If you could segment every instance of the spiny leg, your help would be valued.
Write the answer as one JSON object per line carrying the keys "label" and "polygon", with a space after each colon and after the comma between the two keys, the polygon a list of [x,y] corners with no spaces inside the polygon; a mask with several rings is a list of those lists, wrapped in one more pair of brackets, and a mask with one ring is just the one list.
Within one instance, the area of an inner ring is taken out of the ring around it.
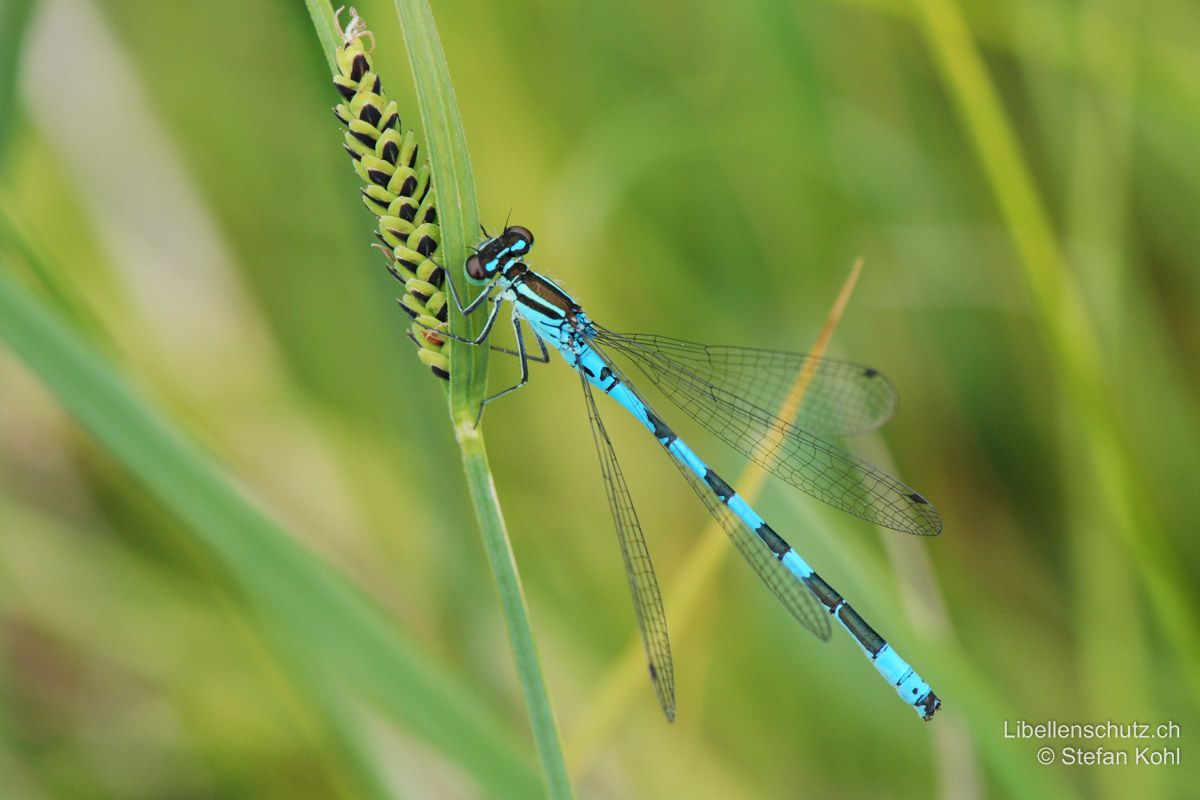
{"label": "spiny leg", "polygon": [[[453,282],[442,266],[434,261],[438,268],[445,276],[445,283],[449,288],[450,294],[460,314],[465,317],[471,315],[487,301],[493,302],[494,306],[484,327],[478,338],[473,340],[458,336],[446,330],[425,324],[419,320],[414,312],[397,299],[401,306],[412,318],[417,325],[438,335],[461,342],[474,345],[481,344],[488,336],[497,316],[502,299],[500,295],[490,296],[491,291],[495,288],[498,279],[494,279],[485,286],[477,297],[467,306],[463,306]],[[394,258],[389,250],[381,245],[375,244],[389,259],[388,268],[390,274],[402,284],[407,283],[406,279],[393,264]]]}
{"label": "spiny leg", "polygon": [[[534,331],[535,339],[542,354],[539,357],[527,356],[527,360],[531,363],[549,363],[549,353],[545,343],[541,336]],[[493,345],[489,348],[494,351],[513,356],[521,356],[519,352]]]}
{"label": "spiny leg", "polygon": [[416,324],[440,336],[471,345],[478,345],[484,342],[489,336],[497,318],[503,299],[502,295],[497,295],[492,299],[493,307],[481,332],[477,338],[472,340],[425,324],[418,319],[414,319]]}
{"label": "spiny leg", "polygon": [[[520,318],[514,308],[512,316],[512,322],[515,334],[517,346],[517,355],[520,364],[521,376],[518,383],[484,399],[480,404],[475,423],[476,428],[481,421],[484,410],[487,404],[521,388],[527,384],[529,379],[529,371],[528,366],[530,359],[526,351],[523,329]],[[540,336],[535,332],[538,341],[546,360],[548,361],[548,352]]]}

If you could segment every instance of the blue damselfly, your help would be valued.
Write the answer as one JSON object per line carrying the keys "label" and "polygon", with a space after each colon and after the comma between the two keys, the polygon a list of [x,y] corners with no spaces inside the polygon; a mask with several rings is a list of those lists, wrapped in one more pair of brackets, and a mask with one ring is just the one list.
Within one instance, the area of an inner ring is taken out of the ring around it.
{"label": "blue damselfly", "polygon": [[[616,333],[592,321],[571,295],[521,261],[532,248],[533,235],[524,227],[512,226],[484,242],[465,264],[469,280],[486,288],[467,307],[460,303],[452,281],[447,281],[458,309],[466,315],[491,307],[481,334],[469,344],[486,344],[504,302],[510,302],[521,375],[519,383],[487,398],[480,407],[527,384],[530,361],[548,362],[550,344],[579,374],[656,696],[669,720],[675,717],[673,670],[663,604],[638,518],[594,397],[593,387],[614,399],[651,432],[757,574],[802,625],[824,641],[831,635],[830,616],[841,624],[903,700],[929,721],[942,703],[929,686],[841,596],[663,421],[608,354],[617,353],[627,359],[673,403],[706,429],[779,478],[834,507],[881,526],[911,534],[936,535],[942,530],[939,515],[924,497],[905,484],[823,439],[874,430],[889,419],[895,408],[895,389],[877,370],[850,363],[770,350],[703,345],[655,335]],[[773,413],[801,369],[811,370],[811,379],[795,424]],[[526,325],[538,346],[538,356],[528,352]]]}

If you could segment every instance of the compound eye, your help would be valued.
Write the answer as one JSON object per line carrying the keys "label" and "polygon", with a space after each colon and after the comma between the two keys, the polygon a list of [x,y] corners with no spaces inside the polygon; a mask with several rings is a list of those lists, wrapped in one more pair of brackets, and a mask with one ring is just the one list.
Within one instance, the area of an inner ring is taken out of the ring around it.
{"label": "compound eye", "polygon": [[518,252],[526,252],[531,249],[534,239],[533,234],[526,228],[522,226],[511,226],[505,232],[515,240],[511,248]]}
{"label": "compound eye", "polygon": [[469,276],[476,280],[485,280],[488,276],[484,266],[483,262],[478,253],[470,255],[466,263],[466,270]]}

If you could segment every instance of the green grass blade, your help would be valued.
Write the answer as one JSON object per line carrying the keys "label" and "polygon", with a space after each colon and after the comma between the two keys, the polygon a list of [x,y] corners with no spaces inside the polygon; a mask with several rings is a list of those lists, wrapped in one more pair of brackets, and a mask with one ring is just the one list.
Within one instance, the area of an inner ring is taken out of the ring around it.
{"label": "green grass blade", "polygon": [[346,704],[347,695],[311,665],[306,642],[299,636],[280,635],[268,642],[274,645],[274,652],[286,660],[285,666],[303,687],[305,704],[320,721],[336,752],[342,757],[343,769],[353,780],[345,790],[350,797],[383,800],[396,800],[397,794],[389,784],[382,765],[374,757],[369,729],[364,729],[361,716]]}
{"label": "green grass blade", "polygon": [[116,353],[116,346],[110,333],[74,286],[60,277],[64,272],[54,267],[58,266],[46,253],[44,245],[36,241],[29,233],[20,233],[29,229],[19,214],[14,213],[9,202],[0,196],[0,245],[9,250],[8,254],[24,267],[30,278],[56,311],[73,325],[75,330],[86,337],[99,349],[106,354]]}
{"label": "green grass blade", "polygon": [[7,0],[0,8],[0,172],[3,168],[16,117],[16,88],[19,72],[17,68],[22,51],[21,45],[34,5],[33,0]]}
{"label": "green grass blade", "polygon": [[[487,348],[451,343],[450,407],[471,496],[495,580],[538,755],[543,768],[548,794],[555,798],[570,797],[572,793],[560,736],[535,646],[528,611],[488,461],[482,433],[473,423],[487,386]],[[417,92],[420,114],[428,145],[442,233],[441,256],[448,265],[464,264],[472,243],[478,239],[479,221],[474,181],[463,128],[444,55],[430,8],[425,0],[395,0]],[[451,314],[451,330],[459,336],[474,338],[483,327],[484,312],[469,318]],[[460,270],[448,269],[447,280],[461,280]],[[460,298],[469,298],[474,292],[459,290]]]}
{"label": "green grass blade", "polygon": [[[440,255],[446,265],[462,265],[479,237],[480,225],[473,174],[464,132],[440,39],[428,3],[423,0],[396,0],[396,6],[414,79],[423,131],[425,135],[437,197],[442,237]],[[473,422],[486,388],[488,349],[453,342],[451,354],[453,369],[450,392],[451,413],[457,426]],[[482,329],[485,313],[478,313],[469,318],[451,314],[451,330],[458,336],[475,338]],[[465,284],[461,269],[449,268],[447,278],[454,282],[465,304],[479,289]]]}
{"label": "green grass blade", "polygon": [[273,634],[286,636],[294,646],[302,646],[324,675],[339,677],[382,713],[397,720],[499,794],[524,797],[537,791],[538,782],[494,712],[399,633],[374,605],[337,574],[321,563],[253,504],[211,458],[133,391],[105,360],[15,281],[6,269],[0,271],[0,336],[44,383],[70,413],[216,556]]}
{"label": "green grass blade", "polygon": [[[527,607],[488,461],[483,436],[473,423],[487,387],[487,348],[451,342],[450,410],[461,452],[470,494],[496,585],[532,730],[535,746],[543,768],[547,791],[551,797],[570,797],[572,793],[557,725],[536,650]],[[420,115],[428,149],[442,237],[438,253],[443,264],[464,264],[480,225],[473,176],[464,132],[440,39],[428,4],[419,0],[396,0],[396,6],[416,88]],[[330,64],[338,41],[333,18],[322,0],[305,0]],[[451,331],[459,337],[475,338],[482,329],[485,313],[472,316],[451,315]],[[461,298],[471,298],[476,290],[463,284],[458,293]],[[463,282],[458,270],[447,269],[447,280]]]}
{"label": "green grass blade", "polygon": [[331,74],[336,73],[337,69],[334,55],[340,45],[340,41],[332,8],[327,0],[305,0],[306,6],[321,44],[322,51],[325,57]]}
{"label": "green grass blade", "polygon": [[[88,659],[153,686],[164,702],[181,702],[206,680],[174,680],[178,673],[164,664],[188,664],[194,676],[223,676],[223,670],[244,668],[265,678],[257,686],[240,683],[245,677],[229,676],[240,708],[254,708],[260,697],[244,694],[259,691],[265,704],[258,714],[272,714],[272,722],[294,730],[303,752],[311,755],[311,772],[325,773],[329,798],[398,800],[373,754],[372,727],[362,725],[363,717],[336,687],[312,673],[314,664],[306,649],[298,651],[294,644],[254,623],[236,595],[231,594],[216,570],[202,568],[194,580],[181,581],[177,563],[149,558],[123,536],[97,536],[87,524],[63,520],[0,491],[0,524],[17,535],[0,538],[0,603],[8,614],[16,610],[39,635],[88,652]],[[29,718],[18,713],[11,730],[18,759],[37,763],[29,744]],[[203,752],[213,744],[198,728],[189,743]],[[222,729],[207,735],[224,740],[231,731]],[[150,640],[162,653],[143,653]],[[40,797],[30,792],[16,791],[13,796]],[[202,694],[191,702],[204,702],[212,696]],[[287,680],[288,669],[302,680]],[[147,629],[153,631],[150,639],[140,638]],[[7,696],[0,690],[0,711]],[[276,654],[290,656],[284,664]]]}
{"label": "green grass blade", "polygon": [[459,437],[470,492],[499,596],[514,656],[517,673],[529,713],[534,741],[544,773],[548,795],[553,798],[569,798],[572,792],[560,736],[538,658],[520,578],[501,512],[482,437],[468,432]]}

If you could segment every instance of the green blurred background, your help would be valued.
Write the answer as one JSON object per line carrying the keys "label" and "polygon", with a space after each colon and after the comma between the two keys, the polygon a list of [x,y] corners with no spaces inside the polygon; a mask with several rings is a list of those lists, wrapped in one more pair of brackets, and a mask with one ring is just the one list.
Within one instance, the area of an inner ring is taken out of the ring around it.
{"label": "green blurred background", "polygon": [[[848,0],[679,3],[433,2],[465,126],[486,224],[522,223],[539,236],[534,260],[611,328],[798,351],[809,348],[854,258],[866,265],[831,351],[886,371],[903,400],[886,433],[850,444],[930,496],[946,521],[940,539],[902,541],[769,482],[760,509],[939,690],[946,709],[928,725],[899,704],[844,635],[823,646],[799,629],[739,562],[721,569],[675,639],[679,721],[665,724],[648,685],[601,694],[636,630],[575,376],[557,363],[538,369],[532,387],[488,410],[490,455],[580,797],[1184,797],[1195,791],[1200,688],[1199,518],[1200,386],[1200,5],[1182,0]],[[110,356],[142,395],[215,454],[245,494],[379,606],[392,631],[464,705],[493,720],[537,787],[525,713],[439,385],[414,356],[345,153],[326,62],[302,2],[7,2],[0,12],[2,267],[54,307],[66,326]],[[10,349],[0,348],[0,795],[7,798],[255,798],[525,796],[530,782],[491,772],[436,738],[359,692],[335,664],[351,655],[297,618],[289,635],[253,609],[254,577],[235,579],[184,523],[75,423]],[[653,442],[612,409],[607,416],[669,601],[707,515]],[[1041,745],[1132,750],[1135,742],[1008,740],[1004,723],[1177,721],[1182,752],[1181,766],[1038,766]],[[419,120],[393,5],[358,2],[378,41],[376,63],[408,126]],[[730,451],[680,425],[722,474],[740,472]],[[396,708],[429,699],[398,680]],[[510,381],[515,365],[494,358],[494,382]]]}

